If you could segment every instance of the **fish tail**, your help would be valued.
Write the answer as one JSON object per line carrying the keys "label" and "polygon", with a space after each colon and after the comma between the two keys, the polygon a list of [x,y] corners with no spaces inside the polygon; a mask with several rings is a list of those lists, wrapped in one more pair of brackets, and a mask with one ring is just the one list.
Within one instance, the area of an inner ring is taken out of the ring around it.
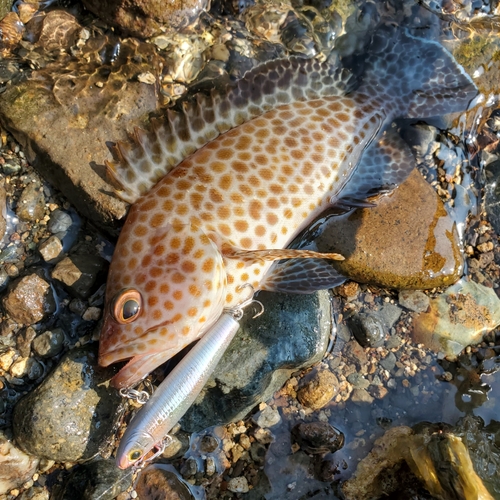
{"label": "fish tail", "polygon": [[375,30],[363,58],[354,56],[354,64],[365,69],[359,91],[374,97],[381,96],[391,109],[393,117],[423,118],[442,115],[466,110],[479,92],[471,78],[444,47],[437,42],[412,35],[408,30],[389,24],[385,24]]}

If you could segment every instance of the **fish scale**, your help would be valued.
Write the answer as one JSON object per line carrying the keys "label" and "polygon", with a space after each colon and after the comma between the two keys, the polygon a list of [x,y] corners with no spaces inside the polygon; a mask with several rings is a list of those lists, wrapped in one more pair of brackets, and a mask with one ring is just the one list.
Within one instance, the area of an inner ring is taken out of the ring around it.
{"label": "fish scale", "polygon": [[[342,258],[336,255],[303,250],[285,250],[291,241],[317,217],[346,193],[357,193],[355,188],[364,183],[354,173],[364,151],[376,147],[385,127],[397,116],[426,116],[465,108],[476,93],[474,85],[446,51],[436,43],[419,39],[393,28],[383,28],[373,36],[371,59],[362,84],[356,91],[346,95],[339,90],[307,99],[307,92],[298,93],[296,101],[288,94],[258,116],[242,112],[234,121],[246,120],[202,145],[174,167],[132,206],[118,242],[110,269],[107,288],[107,315],[101,337],[99,363],[105,366],[119,360],[133,358],[112,381],[117,388],[131,386],[209,329],[220,316],[224,307],[234,307],[249,294],[244,285],[251,284],[254,290],[279,290],[282,283],[293,284],[296,292],[303,293],[336,285],[339,278],[325,259]],[[161,149],[143,137],[135,153],[122,156],[129,169],[133,166],[136,179],[146,158],[156,161],[148,151]],[[258,82],[270,92],[267,82],[276,80],[271,66],[266,64],[263,80],[259,80],[257,70],[252,73],[252,83]],[[395,63],[394,52],[417,81],[419,93],[409,84]],[[371,169],[400,167],[365,163],[362,170],[367,177]],[[273,262],[289,259],[278,273],[269,272]],[[306,75],[294,80],[292,86],[311,85]],[[381,151],[387,153],[391,147],[380,140]],[[185,126],[182,135],[189,143],[189,127]],[[431,65],[434,59],[441,75],[437,77]],[[393,174],[399,183],[406,173]],[[112,165],[116,180],[119,168]],[[384,179],[392,179],[390,169]]]}

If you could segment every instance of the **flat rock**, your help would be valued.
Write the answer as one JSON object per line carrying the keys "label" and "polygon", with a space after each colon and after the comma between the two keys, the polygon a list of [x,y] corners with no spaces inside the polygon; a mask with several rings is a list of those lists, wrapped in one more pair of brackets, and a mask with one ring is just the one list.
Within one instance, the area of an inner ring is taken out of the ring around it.
{"label": "flat rock", "polygon": [[71,63],[73,69],[78,75],[78,83],[75,88],[66,76],[69,68],[53,66],[45,73],[39,74],[34,78],[9,87],[0,96],[0,122],[16,139],[22,146],[28,160],[48,182],[59,189],[74,205],[79,212],[109,230],[116,228],[116,220],[124,218],[128,205],[114,195],[113,189],[105,179],[105,160],[112,159],[107,143],[128,139],[127,131],[131,132],[135,126],[144,126],[150,112],[156,109],[157,102],[154,86],[134,81],[134,70],[138,74],[151,69],[148,53],[155,51],[150,47],[146,47],[141,55],[140,62],[132,61],[139,46],[138,42],[124,41],[121,45],[121,59],[108,65],[109,73],[103,70],[96,72],[93,66],[86,67],[84,63]]}
{"label": "flat rock", "polygon": [[87,459],[95,455],[104,441],[110,434],[113,426],[114,416],[121,399],[116,391],[109,387],[108,381],[115,372],[113,369],[97,367],[96,347],[86,347],[72,350],[65,355],[55,370],[33,391],[19,401],[14,408],[13,427],[16,442],[22,450],[36,456],[61,462]]}
{"label": "flat rock", "polygon": [[258,300],[264,304],[265,312],[259,318],[252,319],[252,313],[246,314],[241,323],[241,327],[203,391],[181,421],[182,429],[191,432],[198,431],[207,427],[241,419],[258,403],[269,399],[275,391],[281,387],[293,372],[303,367],[312,365],[321,359],[327,347],[332,327],[330,297],[328,291],[322,291],[305,296],[263,292],[258,295]]}
{"label": "flat rock", "polygon": [[376,206],[372,208],[358,209],[351,213],[338,217],[333,217],[323,224],[321,233],[315,241],[319,251],[340,253],[345,257],[345,261],[335,261],[331,264],[343,274],[356,281],[396,289],[426,289],[451,285],[460,278],[463,267],[463,262],[453,221],[448,215],[441,200],[435,191],[423,178],[418,171],[414,170],[407,180],[389,195],[379,199]]}

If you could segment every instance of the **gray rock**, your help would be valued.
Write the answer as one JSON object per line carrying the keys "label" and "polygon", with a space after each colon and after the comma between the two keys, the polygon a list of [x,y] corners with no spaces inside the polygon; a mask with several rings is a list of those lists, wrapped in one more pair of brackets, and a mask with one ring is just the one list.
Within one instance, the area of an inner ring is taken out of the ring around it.
{"label": "gray rock", "polygon": [[62,349],[65,336],[63,330],[59,328],[56,328],[51,331],[47,331],[35,338],[32,345],[34,350],[37,355],[43,358],[48,358],[54,356],[59,353]]}
{"label": "gray rock", "polygon": [[96,348],[92,346],[73,350],[65,355],[56,369],[45,379],[43,383],[16,404],[14,409],[13,428],[16,441],[23,450],[33,455],[60,462],[87,459],[98,453],[99,447],[111,432],[116,411],[121,399],[116,391],[109,387],[108,381],[116,370],[97,367]]}
{"label": "gray rock", "polygon": [[380,365],[386,370],[390,372],[394,369],[396,361],[397,361],[396,357],[394,353],[390,352],[384,359],[379,362]]}
{"label": "gray rock", "polygon": [[117,467],[113,459],[96,461],[76,468],[70,475],[67,480],[60,495],[56,496],[53,500],[62,500],[67,499],[80,500],[113,500],[121,493],[127,490],[132,484],[132,478],[134,471],[130,469],[126,470],[122,470]]}
{"label": "gray rock", "polygon": [[401,306],[411,311],[418,312],[426,312],[430,304],[430,300],[427,295],[420,291],[403,290],[399,292],[398,299]]}
{"label": "gray rock", "polygon": [[20,198],[16,210],[16,214],[21,220],[34,221],[42,219],[45,214],[45,198],[42,187],[36,182],[30,182],[24,189]]}
{"label": "gray rock", "polygon": [[106,261],[97,255],[72,255],[65,258],[57,264],[52,272],[52,278],[62,282],[70,293],[80,298],[86,298],[90,296],[93,291],[93,287],[96,281],[98,274],[103,271],[106,265]]}
{"label": "gray rock", "polygon": [[70,228],[73,223],[71,216],[66,212],[57,208],[51,215],[49,221],[47,225],[47,229],[53,234],[66,232]]}
{"label": "gray rock", "polygon": [[30,325],[39,322],[47,315],[55,311],[55,303],[52,291],[50,285],[36,274],[33,273],[18,280],[12,284],[10,290],[3,299],[3,306],[13,320],[21,324]]}
{"label": "gray rock", "polygon": [[251,314],[247,314],[242,321],[240,330],[219,364],[204,390],[181,421],[182,428],[191,432],[199,430],[210,426],[243,418],[256,403],[269,399],[274,392],[279,389],[292,373],[302,367],[309,366],[321,359],[327,347],[332,327],[330,297],[326,290],[314,294],[299,296],[274,293],[260,293],[258,298],[265,306],[265,314],[255,319],[251,319]]}
{"label": "gray rock", "polygon": [[19,487],[24,483],[30,479],[36,470],[39,460],[26,454],[17,448],[5,435],[1,430],[0,433],[0,495],[5,494],[14,488]]}
{"label": "gray rock", "polygon": [[363,313],[363,312],[355,314],[348,319],[348,324],[354,336],[361,346],[366,347],[379,347],[383,345],[385,339],[386,331],[378,314],[372,311],[369,313]]}
{"label": "gray rock", "polygon": [[352,384],[355,388],[364,389],[368,388],[369,384],[371,383],[360,374],[356,372],[353,373],[347,376],[347,378],[348,382]]}
{"label": "gray rock", "polygon": [[281,420],[280,414],[279,414],[278,410],[274,409],[267,405],[264,409],[252,417],[252,419],[258,427],[263,428],[268,428],[278,424]]}
{"label": "gray rock", "polygon": [[386,333],[390,330],[398,320],[402,313],[402,309],[398,306],[394,304],[390,303],[385,303],[378,309],[378,315],[385,327]]}
{"label": "gray rock", "polygon": [[373,403],[374,399],[366,389],[354,389],[352,393],[351,398],[352,402],[356,403],[357,404],[369,404]]}

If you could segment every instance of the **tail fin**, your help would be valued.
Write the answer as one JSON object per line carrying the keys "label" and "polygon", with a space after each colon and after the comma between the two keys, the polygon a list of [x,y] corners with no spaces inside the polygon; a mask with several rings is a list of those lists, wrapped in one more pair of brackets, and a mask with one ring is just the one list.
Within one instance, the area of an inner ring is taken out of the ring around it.
{"label": "tail fin", "polygon": [[411,35],[407,30],[387,24],[378,28],[373,34],[364,59],[364,77],[359,91],[385,96],[384,101],[396,107],[392,117],[426,118],[466,110],[479,92],[471,78],[455,60],[451,54],[436,41],[428,40]]}

